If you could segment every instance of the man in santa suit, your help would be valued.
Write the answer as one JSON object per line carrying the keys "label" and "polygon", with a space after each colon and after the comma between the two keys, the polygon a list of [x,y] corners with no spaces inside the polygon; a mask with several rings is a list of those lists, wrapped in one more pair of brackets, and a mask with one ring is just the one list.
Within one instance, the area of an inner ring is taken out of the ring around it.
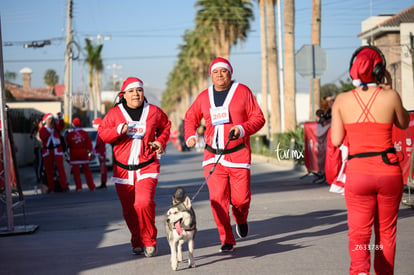
{"label": "man in santa suit", "polygon": [[[204,137],[206,145],[203,164],[204,172],[209,190],[211,206],[221,242],[221,252],[231,252],[236,243],[231,225],[229,211],[230,205],[232,205],[232,212],[236,225],[236,231],[240,238],[247,237],[249,228],[247,221],[251,198],[250,181],[251,154],[250,143],[250,136],[260,130],[265,122],[264,116],[251,91],[248,87],[232,79],[233,68],[227,59],[218,57],[212,63],[209,70],[213,85],[204,91],[198,96],[185,115],[185,138],[187,146],[192,147],[196,144],[197,140],[196,132],[203,117],[205,121],[205,128]],[[212,174],[212,169],[217,162],[215,167]],[[230,136],[231,131],[235,132]]]}
{"label": "man in santa suit", "polygon": [[98,129],[98,133],[104,142],[113,145],[114,160],[113,173],[111,180],[115,184],[118,196],[122,206],[124,218],[131,233],[131,243],[134,254],[143,254],[147,257],[156,256],[157,229],[155,225],[155,205],[154,197],[160,171],[160,164],[157,156],[163,153],[169,140],[171,124],[166,114],[158,107],[147,102],[144,96],[144,86],[142,81],[135,77],[128,77],[123,84],[119,96],[120,102],[107,113]]}
{"label": "man in santa suit", "polygon": [[64,124],[63,118],[60,112],[58,115],[57,124],[52,114],[53,113],[46,113],[42,119],[44,126],[39,129],[39,136],[42,141],[42,154],[44,162],[44,165],[48,183],[48,193],[55,192],[54,173],[54,164],[55,162],[59,175],[59,180],[62,191],[65,192],[69,191],[67,184],[67,179],[64,167],[64,154],[61,142],[61,136],[60,132],[63,130]]}
{"label": "man in santa suit", "polygon": [[82,185],[80,173],[80,168],[81,164],[85,176],[88,187],[91,191],[95,190],[95,185],[93,179],[92,173],[89,166],[89,160],[93,153],[92,143],[88,133],[81,128],[81,123],[79,118],[74,118],[72,122],[73,129],[66,135],[66,139],[67,147],[69,148],[70,162],[72,166],[72,170],[76,187],[76,191],[82,191]]}
{"label": "man in santa suit", "polygon": [[[101,189],[106,189],[107,176],[106,155],[106,143],[101,139],[99,135],[97,135],[95,143],[95,147],[94,149],[96,157],[98,157],[99,162],[100,166],[101,180],[101,185],[96,188]],[[99,116],[98,118],[94,119],[93,122],[93,127],[98,130],[100,123],[101,125],[102,120]]]}

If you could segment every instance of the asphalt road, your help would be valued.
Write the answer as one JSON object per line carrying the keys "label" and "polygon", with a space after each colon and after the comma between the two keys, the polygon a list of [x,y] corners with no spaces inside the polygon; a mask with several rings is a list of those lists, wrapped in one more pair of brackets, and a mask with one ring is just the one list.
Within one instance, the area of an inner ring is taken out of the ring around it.
{"label": "asphalt road", "polygon": [[[204,182],[201,166],[202,154],[197,152],[179,152],[170,144],[167,153],[161,160],[162,165],[160,178],[156,193],[158,238],[158,256],[153,258],[131,255],[130,234],[122,217],[120,204],[114,187],[111,183],[106,190],[88,191],[84,183],[84,192],[74,192],[73,178],[70,187],[72,191],[68,193],[34,194],[34,173],[31,167],[23,167],[19,169],[24,189],[25,205],[14,210],[14,221],[16,229],[38,227],[33,233],[17,234],[3,234],[0,238],[0,274],[83,274],[87,275],[116,274],[244,274],[323,275],[348,274],[349,262],[347,243],[346,209],[343,196],[329,192],[327,185],[314,183],[312,175],[302,178],[306,173],[272,159],[254,157],[252,172],[252,200],[249,218],[250,232],[248,237],[237,242],[234,253],[224,254],[219,253],[220,243],[208,200],[208,189],[205,185],[193,203],[197,216],[198,233],[196,237],[195,254],[196,268],[187,268],[186,263],[180,263],[178,271],[174,272],[170,269],[169,258],[170,253],[163,226],[163,215],[170,205],[173,192],[177,186],[183,186],[191,198]],[[414,275],[414,209],[401,205],[398,226],[397,249],[395,275]],[[1,227],[7,226],[7,219],[2,205]],[[94,174],[95,184],[100,184],[98,171]],[[187,259],[186,246],[183,258]]]}

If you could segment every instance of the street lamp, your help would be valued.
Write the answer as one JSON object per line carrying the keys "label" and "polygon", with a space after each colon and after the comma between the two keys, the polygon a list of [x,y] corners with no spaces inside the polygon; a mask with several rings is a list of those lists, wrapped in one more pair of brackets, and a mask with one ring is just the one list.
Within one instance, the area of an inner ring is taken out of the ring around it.
{"label": "street lamp", "polygon": [[[112,69],[112,89],[115,90],[116,90],[116,82],[117,78],[120,78],[116,71],[118,70],[122,70],[123,68],[123,66],[118,64],[113,64],[111,65],[106,65],[107,70],[108,69]],[[122,77],[122,74],[121,75]]]}
{"label": "street lamp", "polygon": [[92,40],[90,41],[96,40],[99,46],[101,43],[101,41],[107,41],[112,39],[113,38],[109,35],[107,36],[103,36],[99,34],[95,37],[92,37],[90,36],[85,39]]}

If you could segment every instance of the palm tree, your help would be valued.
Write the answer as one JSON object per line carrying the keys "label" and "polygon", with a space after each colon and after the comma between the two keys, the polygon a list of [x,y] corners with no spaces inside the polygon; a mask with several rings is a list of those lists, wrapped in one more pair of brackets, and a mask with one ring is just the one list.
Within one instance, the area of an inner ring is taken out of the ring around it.
{"label": "palm tree", "polygon": [[206,66],[211,60],[213,57],[211,53],[211,49],[207,38],[201,34],[205,33],[201,30],[191,30],[186,32],[183,38],[185,43],[185,44],[180,46],[181,51],[179,57],[183,59],[183,65],[186,69],[183,73],[189,74],[187,79],[188,83],[188,88],[193,101],[199,93],[199,92],[203,90],[207,85],[208,66]]}
{"label": "palm tree", "polygon": [[268,69],[268,65],[267,67],[268,62],[267,57],[268,59],[267,46],[267,31],[266,33],[267,28],[266,11],[265,0],[258,0],[259,4],[260,18],[260,22],[261,44],[261,51],[262,85],[262,104],[261,108],[263,113],[266,120],[265,124],[262,130],[268,139],[270,137],[268,105],[268,93],[269,95],[268,86],[269,78]]}
{"label": "palm tree", "polygon": [[96,46],[96,47],[92,44],[90,39],[85,39],[86,44],[85,49],[87,53],[86,60],[84,61],[88,64],[89,84],[89,88],[90,102],[89,106],[94,112],[94,118],[98,117],[97,116],[97,106],[98,100],[98,96],[100,99],[100,92],[98,89],[99,76],[97,74],[102,71],[103,67],[103,61],[102,63],[101,53],[103,46],[102,44]]}
{"label": "palm tree", "polygon": [[[95,67],[95,71],[96,75],[95,82],[96,90],[95,88],[96,107],[94,110],[94,118],[97,118],[98,116],[97,110],[98,111],[101,113],[102,113],[102,107],[101,88],[101,82],[103,67],[103,62],[99,51],[99,57],[96,62]],[[102,46],[100,49],[102,50]]]}
{"label": "palm tree", "polygon": [[57,83],[58,83],[59,79],[59,78],[55,70],[51,69],[48,69],[45,73],[44,77],[44,81],[46,85],[52,89],[52,90],[54,94],[54,88]]}
{"label": "palm tree", "polygon": [[185,32],[184,39],[184,44],[180,46],[180,51],[177,62],[169,76],[167,83],[167,87],[162,96],[161,107],[173,117],[176,117],[178,122],[183,117],[191,102],[199,93],[207,87],[208,71],[209,65],[213,58],[217,56],[228,58],[230,54],[230,50],[231,46],[245,40],[250,29],[250,21],[253,20],[253,13],[250,2],[245,0],[232,0],[223,2],[216,0],[199,0],[195,5],[198,10],[196,17],[196,29]]}
{"label": "palm tree", "polygon": [[285,62],[284,97],[285,123],[285,131],[294,130],[296,125],[296,112],[295,97],[296,93],[295,72],[295,39],[294,35],[295,7],[294,0],[285,0],[284,5],[284,34],[285,48],[284,52],[285,56]]}
{"label": "palm tree", "polygon": [[270,138],[271,146],[275,137],[275,135],[281,131],[280,110],[280,94],[279,89],[278,66],[278,61],[276,41],[275,13],[275,0],[265,0],[266,7],[267,31],[267,54],[268,58],[267,66],[268,64],[269,82],[269,87],[271,104],[272,112],[270,115],[270,124],[271,134]]}
{"label": "palm tree", "polygon": [[231,46],[236,44],[240,41],[244,41],[247,37],[247,33],[250,29],[250,21],[254,19],[252,5],[249,1],[243,0],[230,0],[226,1],[216,0],[198,0],[195,5],[197,11],[196,20],[196,30],[200,29],[204,31],[203,35],[207,37],[211,44],[212,53],[223,58],[229,58]]}

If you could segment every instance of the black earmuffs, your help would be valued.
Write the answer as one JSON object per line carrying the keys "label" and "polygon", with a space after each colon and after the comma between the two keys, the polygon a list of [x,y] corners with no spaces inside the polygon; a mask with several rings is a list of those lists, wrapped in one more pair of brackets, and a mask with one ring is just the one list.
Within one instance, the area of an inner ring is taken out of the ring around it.
{"label": "black earmuffs", "polygon": [[[349,72],[350,72],[355,59],[360,52],[364,49],[369,48],[375,50],[381,57],[382,61],[383,62],[376,65],[375,66],[373,70],[372,75],[376,80],[378,83],[382,83],[384,79],[384,77],[386,66],[386,62],[385,58],[383,54],[380,49],[374,46],[363,46],[359,48],[354,52],[350,61]],[[351,79],[353,78],[350,75]]]}

